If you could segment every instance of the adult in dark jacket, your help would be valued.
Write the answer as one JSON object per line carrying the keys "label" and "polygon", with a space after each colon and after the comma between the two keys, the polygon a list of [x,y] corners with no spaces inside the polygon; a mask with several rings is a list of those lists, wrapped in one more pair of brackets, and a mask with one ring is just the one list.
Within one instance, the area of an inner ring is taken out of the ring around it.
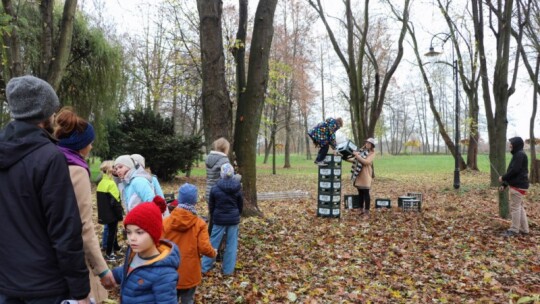
{"label": "adult in dark jacket", "polygon": [[90,291],[88,270],[85,264],[81,232],[82,228],[79,212],[65,157],[57,148],[54,140],[48,131],[52,131],[53,115],[59,105],[58,98],[50,85],[41,79],[30,76],[12,78],[5,89],[11,116],[15,120],[9,123],[0,133],[0,220],[2,224],[0,234],[0,243],[4,244],[0,249],[0,303],[58,303],[65,299],[76,299],[80,303],[89,303],[88,295]]}
{"label": "adult in dark jacket", "polygon": [[[217,248],[220,244],[225,233],[226,235],[226,245],[223,260],[222,270],[225,275],[230,275],[234,272],[234,268],[236,263],[238,240],[238,228],[243,207],[243,199],[240,182],[233,178],[234,174],[234,170],[228,162],[221,167],[221,178],[211,190],[210,195],[209,207],[213,222],[211,237],[211,241],[212,247]],[[202,272],[205,273],[214,267],[215,258],[204,256],[202,262]]]}
{"label": "adult in dark jacket", "polygon": [[512,155],[513,155],[505,175],[499,177],[499,181],[503,184],[503,187],[509,186],[510,202],[510,210],[512,222],[510,229],[503,233],[503,236],[508,237],[516,236],[520,233],[527,235],[529,232],[528,222],[526,212],[523,206],[523,196],[526,195],[526,191],[529,187],[528,172],[528,158],[523,149],[524,147],[524,140],[520,137],[514,137],[509,139],[509,147]]}

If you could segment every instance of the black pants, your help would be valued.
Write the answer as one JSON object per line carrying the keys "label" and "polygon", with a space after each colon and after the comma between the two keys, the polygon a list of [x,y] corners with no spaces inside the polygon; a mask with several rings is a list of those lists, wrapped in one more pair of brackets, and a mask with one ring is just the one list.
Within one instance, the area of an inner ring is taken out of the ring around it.
{"label": "black pants", "polygon": [[318,162],[320,162],[324,160],[327,154],[329,149],[329,145],[328,144],[326,145],[321,147],[318,153],[317,157],[315,161]]}
{"label": "black pants", "polygon": [[117,237],[118,221],[116,221],[108,224],[108,233],[106,243],[106,254],[110,256],[114,251],[119,250],[119,246],[117,241]]}
{"label": "black pants", "polygon": [[360,208],[368,210],[370,209],[370,189],[363,189],[357,188],[359,194],[360,204]]}

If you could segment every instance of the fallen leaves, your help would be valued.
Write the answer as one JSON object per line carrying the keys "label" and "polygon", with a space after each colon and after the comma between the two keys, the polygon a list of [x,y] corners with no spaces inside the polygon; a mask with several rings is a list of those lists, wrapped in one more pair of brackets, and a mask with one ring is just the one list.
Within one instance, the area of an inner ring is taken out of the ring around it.
{"label": "fallen leaves", "polygon": [[[534,224],[540,222],[540,206],[537,196],[540,187],[536,186],[530,190],[533,195],[526,204],[527,213],[532,223],[530,236],[506,239],[499,234],[509,227],[509,222],[498,217],[496,191],[483,184],[488,178],[486,173],[462,173],[462,191],[456,192],[448,188],[449,179],[428,173],[422,176],[378,176],[372,188],[372,205],[376,198],[391,198],[393,209],[371,210],[369,218],[361,217],[357,211],[342,209],[341,218],[321,218],[316,216],[317,175],[314,169],[312,175],[304,173],[275,176],[259,174],[259,192],[300,190],[311,192],[311,199],[282,201],[266,201],[258,203],[265,217],[243,218],[240,225],[238,259],[234,276],[222,276],[219,265],[204,278],[196,293],[196,303],[534,303],[540,303],[540,227]],[[397,198],[409,192],[422,192],[424,199],[422,213],[403,213],[396,208]],[[356,194],[346,177],[342,179],[342,194]],[[191,178],[189,182],[197,184],[199,189],[204,189],[204,178]],[[206,215],[206,205],[202,203],[197,205],[200,215]],[[178,188],[178,183],[165,186],[174,190]]]}
{"label": "fallen leaves", "polygon": [[[377,198],[392,198],[392,210],[372,210],[369,218],[363,218],[354,210],[342,210],[341,219],[316,217],[316,174],[308,178],[304,176],[261,176],[261,192],[296,190],[311,191],[312,200],[301,200],[260,202],[265,218],[244,218],[241,224],[238,258],[242,266],[231,279],[235,282],[225,295],[221,290],[224,278],[219,272],[219,266],[210,276],[205,277],[197,292],[197,300],[206,303],[219,303],[234,299],[239,303],[479,303],[530,301],[522,303],[534,303],[540,280],[539,234],[537,228],[526,238],[504,239],[498,235],[508,227],[506,222],[491,219],[497,217],[496,190],[481,184],[482,177],[477,174],[463,175],[463,184],[471,185],[466,192],[456,193],[441,185],[447,182],[436,176],[415,177],[414,183],[399,178],[376,179],[372,192],[372,202]],[[424,200],[422,213],[404,213],[395,208],[397,197],[409,192],[423,192]],[[540,205],[527,206],[528,217],[538,222]],[[355,193],[354,189],[343,179],[343,194]]]}

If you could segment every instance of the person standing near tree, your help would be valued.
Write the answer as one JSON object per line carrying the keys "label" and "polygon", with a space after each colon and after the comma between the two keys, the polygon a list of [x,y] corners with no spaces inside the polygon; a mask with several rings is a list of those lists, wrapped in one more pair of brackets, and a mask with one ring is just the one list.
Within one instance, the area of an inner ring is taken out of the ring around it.
{"label": "person standing near tree", "polygon": [[336,148],[336,132],[343,126],[343,122],[342,118],[338,117],[337,119],[329,118],[322,122],[318,124],[308,132],[309,137],[311,138],[315,146],[320,148],[314,163],[320,166],[326,166],[324,160],[329,150],[330,146],[335,150]]}
{"label": "person standing near tree", "polygon": [[95,136],[94,129],[92,125],[77,115],[71,108],[65,107],[56,115],[56,121],[55,136],[59,139],[58,148],[64,155],[67,161],[71,180],[76,197],[82,224],[82,230],[83,246],[87,263],[88,269],[94,275],[90,275],[91,297],[98,303],[102,303],[108,296],[107,292],[104,288],[112,288],[116,286],[112,273],[109,269],[105,260],[101,253],[100,244],[96,234],[93,219],[93,207],[89,167],[85,159],[89,156]]}
{"label": "person standing near tree", "polygon": [[509,186],[510,201],[511,227],[503,233],[503,237],[512,237],[520,235],[518,234],[529,235],[529,226],[526,212],[523,205],[523,197],[526,193],[529,187],[528,172],[528,158],[523,149],[524,147],[524,140],[520,137],[514,137],[509,139],[509,147],[512,157],[506,173],[498,178],[502,185],[502,190]]}
{"label": "person standing near tree", "polygon": [[[221,168],[220,174],[221,178],[211,190],[209,203],[210,213],[214,223],[211,234],[211,243],[213,248],[218,248],[223,238],[226,238],[226,245],[223,257],[222,271],[224,275],[232,275],[236,264],[238,240],[238,234],[240,219],[243,208],[243,197],[240,182],[234,178],[234,169],[230,163],[226,163]],[[206,273],[211,270],[214,266],[215,259],[204,255],[202,262],[202,272]]]}
{"label": "person standing near tree", "polygon": [[39,304],[58,303],[66,299],[74,299],[81,303],[90,303],[88,296],[90,292],[89,275],[85,262],[85,254],[83,249],[82,226],[76,199],[65,158],[55,145],[56,141],[52,136],[54,121],[54,113],[59,105],[59,100],[53,88],[45,81],[32,76],[23,76],[10,79],[5,91],[12,121],[0,132],[0,201],[0,220],[1,224],[0,241],[3,245],[0,251],[0,303],[30,303]]}
{"label": "person standing near tree", "polygon": [[371,199],[370,194],[370,190],[374,174],[373,173],[373,162],[375,155],[375,140],[372,138],[368,138],[365,142],[364,146],[357,151],[353,152],[353,158],[346,161],[354,161],[351,173],[351,180],[353,181],[353,185],[357,188],[359,194],[361,213],[363,215],[369,216],[370,204]]}
{"label": "person standing near tree", "polygon": [[[230,143],[224,138],[222,137],[214,141],[212,145],[214,149],[208,155],[206,161],[206,172],[207,176],[206,183],[206,187],[205,198],[208,205],[209,201],[210,193],[212,188],[217,182],[220,178],[221,167],[225,164],[230,162],[228,156],[230,148]],[[211,214],[209,211],[208,218],[208,223],[209,233],[211,233],[213,223]],[[242,176],[238,174],[234,174],[233,178],[239,182],[240,182]]]}

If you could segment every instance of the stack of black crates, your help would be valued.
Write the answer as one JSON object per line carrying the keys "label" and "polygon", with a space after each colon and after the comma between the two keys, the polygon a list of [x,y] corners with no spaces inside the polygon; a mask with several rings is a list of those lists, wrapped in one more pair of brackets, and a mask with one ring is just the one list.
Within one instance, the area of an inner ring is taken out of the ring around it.
{"label": "stack of black crates", "polygon": [[341,155],[336,155],[328,154],[324,160],[326,166],[319,166],[318,171],[318,191],[317,216],[322,217],[330,217],[339,218],[341,214],[340,206],[341,198],[341,179],[342,171],[341,169],[342,159]]}

